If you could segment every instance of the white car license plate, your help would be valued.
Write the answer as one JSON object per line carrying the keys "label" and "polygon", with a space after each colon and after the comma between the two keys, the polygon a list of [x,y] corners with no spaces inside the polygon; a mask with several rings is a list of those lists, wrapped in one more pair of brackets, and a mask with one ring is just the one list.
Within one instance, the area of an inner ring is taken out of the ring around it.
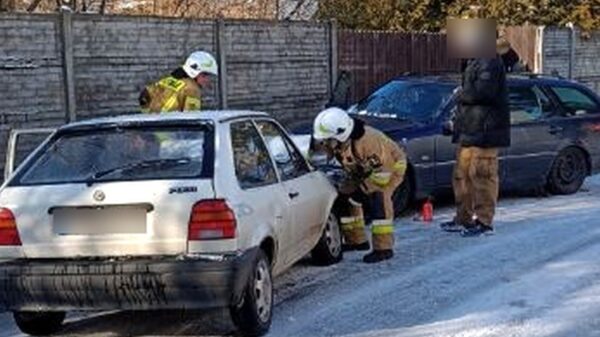
{"label": "white car license plate", "polygon": [[53,210],[53,230],[56,235],[98,235],[121,234],[142,234],[146,233],[146,220],[147,208],[136,206],[112,206],[100,208],[58,208]]}

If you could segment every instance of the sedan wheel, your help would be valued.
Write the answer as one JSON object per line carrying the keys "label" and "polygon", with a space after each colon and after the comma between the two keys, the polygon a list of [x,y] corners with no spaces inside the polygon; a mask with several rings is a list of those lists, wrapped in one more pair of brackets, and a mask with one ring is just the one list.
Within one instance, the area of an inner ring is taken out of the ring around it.
{"label": "sedan wheel", "polygon": [[329,265],[334,264],[342,260],[343,256],[342,249],[342,238],[338,219],[334,214],[330,214],[329,216],[321,237],[319,241],[312,251],[311,256],[314,264],[319,265]]}
{"label": "sedan wheel", "polygon": [[563,195],[576,193],[582,185],[588,173],[586,158],[584,153],[580,150],[576,148],[567,148],[560,153],[553,164],[548,179],[548,188],[551,193]]}

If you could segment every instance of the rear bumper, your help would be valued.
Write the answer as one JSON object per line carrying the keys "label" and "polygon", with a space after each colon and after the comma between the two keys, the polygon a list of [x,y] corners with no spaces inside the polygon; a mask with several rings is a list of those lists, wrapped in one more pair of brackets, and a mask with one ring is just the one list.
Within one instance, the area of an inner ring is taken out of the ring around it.
{"label": "rear bumper", "polygon": [[227,306],[239,300],[250,275],[258,248],[254,248],[239,254],[217,256],[211,259],[197,257],[178,258],[174,257],[121,259],[117,261],[73,259],[65,260],[16,260],[0,263],[0,308],[6,310],[106,310],[197,309]]}

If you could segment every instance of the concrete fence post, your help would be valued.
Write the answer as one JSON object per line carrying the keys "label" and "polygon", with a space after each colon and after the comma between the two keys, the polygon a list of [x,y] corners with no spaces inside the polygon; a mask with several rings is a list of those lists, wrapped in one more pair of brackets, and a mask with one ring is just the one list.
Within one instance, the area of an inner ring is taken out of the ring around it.
{"label": "concrete fence post", "polygon": [[543,66],[544,58],[544,33],[545,27],[543,26],[536,27],[535,51],[534,64],[533,73],[544,73],[545,71]]}
{"label": "concrete fence post", "polygon": [[576,49],[576,44],[577,38],[576,29],[573,23],[571,22],[570,22],[566,25],[569,30],[570,34],[569,41],[569,58],[568,77],[569,79],[573,79],[574,75],[575,59],[576,55],[575,53]]}
{"label": "concrete fence post", "polygon": [[331,96],[334,91],[338,75],[338,29],[336,20],[330,20],[328,26],[329,50],[329,63],[330,71],[329,75],[330,77],[329,86],[329,90]]}
{"label": "concrete fence post", "polygon": [[227,89],[227,52],[225,32],[225,24],[224,19],[220,18],[215,21],[215,28],[216,52],[218,60],[218,103],[219,109],[225,109],[228,107],[227,96],[228,98]]}
{"label": "concrete fence post", "polygon": [[62,46],[64,88],[65,102],[66,106],[65,113],[65,121],[68,123],[76,120],[76,102],[75,93],[74,70],[73,41],[72,19],[73,15],[71,11],[66,10],[60,12],[60,31]]}

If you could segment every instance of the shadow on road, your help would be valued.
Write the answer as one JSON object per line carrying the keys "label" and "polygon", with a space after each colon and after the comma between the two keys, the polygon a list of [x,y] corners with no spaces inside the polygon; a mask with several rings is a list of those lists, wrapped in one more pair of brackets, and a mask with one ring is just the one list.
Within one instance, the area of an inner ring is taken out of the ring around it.
{"label": "shadow on road", "polygon": [[134,311],[114,312],[96,315],[92,317],[79,319],[66,324],[60,335],[71,336],[139,336],[153,335],[168,336],[235,336],[235,328],[231,322],[227,310],[199,311]]}

